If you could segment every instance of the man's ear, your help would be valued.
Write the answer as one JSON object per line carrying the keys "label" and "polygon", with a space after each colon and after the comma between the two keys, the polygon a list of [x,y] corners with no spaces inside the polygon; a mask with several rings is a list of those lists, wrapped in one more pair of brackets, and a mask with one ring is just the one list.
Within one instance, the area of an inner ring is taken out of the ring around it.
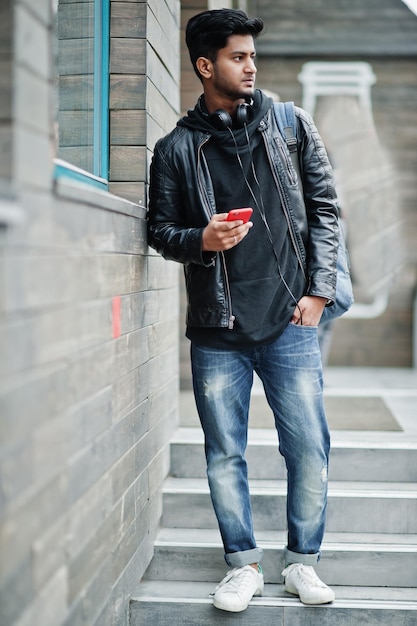
{"label": "man's ear", "polygon": [[207,79],[211,77],[212,75],[212,71],[213,65],[211,61],[207,58],[203,57],[199,57],[196,62],[196,67],[200,74],[202,78]]}

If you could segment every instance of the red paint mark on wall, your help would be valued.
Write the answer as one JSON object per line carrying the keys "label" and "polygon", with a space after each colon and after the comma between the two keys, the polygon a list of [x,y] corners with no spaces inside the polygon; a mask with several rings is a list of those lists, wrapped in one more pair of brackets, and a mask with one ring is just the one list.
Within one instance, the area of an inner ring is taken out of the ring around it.
{"label": "red paint mark on wall", "polygon": [[113,338],[118,338],[121,334],[121,296],[115,296],[112,300],[112,324]]}

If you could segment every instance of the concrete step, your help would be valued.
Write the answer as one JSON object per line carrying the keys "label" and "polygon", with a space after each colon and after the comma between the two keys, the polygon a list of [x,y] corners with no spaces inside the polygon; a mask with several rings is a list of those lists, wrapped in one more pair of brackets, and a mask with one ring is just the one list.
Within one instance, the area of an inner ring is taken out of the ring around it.
{"label": "concrete step", "polygon": [[[405,482],[417,482],[417,443],[404,441],[390,442],[347,440],[333,440],[330,457],[329,474],[331,480]],[[249,476],[253,479],[270,479],[274,477],[285,480],[286,470],[284,461],[279,453],[276,431],[271,429],[249,429],[247,457]],[[175,477],[191,478],[206,477],[206,471],[202,433],[200,428],[181,428],[176,432],[171,445],[171,475]]]}
{"label": "concrete step", "polygon": [[[329,427],[332,432],[345,431],[357,431],[365,433],[380,432],[388,432],[395,435],[403,432],[403,417],[391,408],[393,397],[398,393],[408,398],[408,409],[416,400],[416,390],[390,390],[382,388],[371,390],[366,390],[355,388],[330,388],[326,385],[324,389],[324,401]],[[249,410],[249,428],[274,428],[274,422],[272,412],[266,400],[260,381],[256,376],[251,394]],[[199,420],[192,391],[180,391],[180,425],[184,427],[199,427]]]}
{"label": "concrete step", "polygon": [[[413,534],[417,533],[417,485],[413,483],[360,482],[330,482],[326,528],[330,532],[379,533]],[[162,527],[203,528],[217,528],[217,524],[213,511],[206,478],[186,479],[169,477],[164,484]],[[250,485],[254,525],[257,530],[286,530],[286,481],[268,480],[251,480]]]}
{"label": "concrete step", "polygon": [[285,592],[283,585],[266,585],[263,597],[253,598],[246,611],[235,614],[218,610],[213,607],[210,594],[213,590],[213,584],[196,582],[148,581],[141,584],[131,600],[130,626],[217,626],[221,624],[225,626],[278,626],[329,626],[335,624],[339,626],[415,626],[417,622],[417,589],[390,589],[335,587],[336,601],[329,605],[309,607],[302,605],[298,599]]}
{"label": "concrete step", "polygon": [[257,542],[265,550],[262,562],[266,584],[263,598],[253,598],[246,612],[234,614],[216,610],[209,595],[228,570],[223,557],[223,549],[207,486],[202,436],[191,392],[180,394],[181,426],[171,444],[171,475],[164,487],[162,527],[155,542],[155,555],[131,602],[130,626],[214,626],[223,625],[302,626],[417,626],[417,473],[416,376],[406,377],[404,372],[375,370],[371,382],[368,373],[352,369],[327,372],[325,393],[329,417],[333,419],[328,512],[328,522],[317,573],[336,590],[336,602],[316,608],[303,606],[298,599],[285,592],[281,579],[283,549],[286,543],[286,473],[284,463],[277,450],[277,435],[271,424],[271,415],[259,397],[253,399],[250,416],[249,443],[247,453]]}
{"label": "concrete step", "polygon": [[[322,556],[316,570],[320,577],[331,585],[375,587],[415,587],[417,579],[417,536],[364,534],[326,533],[322,548]],[[222,543],[218,531],[213,529],[161,529],[156,540],[154,557],[145,575],[145,580],[157,580],[219,582],[225,574],[227,566],[224,560]],[[264,549],[262,564],[266,583],[282,583],[281,571],[284,569],[283,550],[286,544],[286,532],[264,530],[256,533],[258,545]]]}

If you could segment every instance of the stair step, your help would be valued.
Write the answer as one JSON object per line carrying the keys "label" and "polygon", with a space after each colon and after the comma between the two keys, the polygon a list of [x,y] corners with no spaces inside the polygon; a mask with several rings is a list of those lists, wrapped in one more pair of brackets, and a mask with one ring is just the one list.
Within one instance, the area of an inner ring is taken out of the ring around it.
{"label": "stair step", "polygon": [[298,599],[285,592],[283,585],[266,585],[263,597],[253,598],[247,610],[237,614],[221,611],[214,608],[209,594],[213,591],[213,584],[196,582],[154,581],[147,581],[140,584],[138,591],[132,595],[130,613],[130,626],[141,626],[148,624],[155,626],[172,626],[176,624],[183,626],[209,626],[228,625],[251,626],[256,623],[265,626],[274,626],[281,624],[320,626],[335,624],[339,626],[357,626],[362,623],[371,626],[414,626],[417,622],[417,589],[391,589],[335,587],[336,599],[332,604],[310,607],[302,605]]}
{"label": "stair step", "polygon": [[[337,440],[332,443],[330,456],[329,475],[332,480],[373,481],[417,482],[417,444],[405,441],[391,442],[369,442],[349,440],[343,441]],[[276,431],[271,429],[250,429],[247,457],[249,477],[255,479],[266,479],[274,477],[284,479],[286,475],[285,463],[278,451]],[[175,435],[171,445],[171,475],[178,477],[205,477],[206,471],[202,431],[197,428],[180,428]]]}
{"label": "stair step", "polygon": [[[202,432],[198,422],[192,393],[180,394],[181,426],[171,442],[171,475],[164,484],[162,526],[156,539],[154,557],[131,602],[130,626],[176,626],[261,625],[320,626],[359,626],[417,626],[417,435],[415,417],[415,376],[404,386],[404,373],[398,388],[392,389],[393,371],[381,378],[379,371],[371,390],[368,378],[356,370],[343,370],[333,379],[328,374],[326,396],[331,396],[332,407],[339,422],[333,424],[329,476],[329,498],[326,532],[316,573],[336,591],[336,601],[330,605],[306,607],[297,598],[286,593],[282,583],[283,551],[286,544],[286,471],[284,462],[278,451],[277,434],[259,399],[254,399],[250,424],[247,454],[256,538],[264,553],[262,564],[266,583],[263,597],[253,599],[246,611],[237,614],[220,611],[213,607],[210,594],[228,569],[223,557],[223,548],[212,506],[207,483]],[[350,421],[352,402],[345,400],[339,411],[339,402],[348,396],[356,400],[355,424]],[[361,402],[361,397],[382,400],[385,405],[385,418],[381,402]],[[338,419],[343,408],[345,422]],[[388,415],[392,423],[381,423]]]}
{"label": "stair step", "polygon": [[[339,481],[329,483],[327,518],[326,528],[330,532],[381,533],[417,534],[417,485],[413,483],[359,483]],[[206,479],[184,479],[169,477],[165,482],[163,492],[163,509],[162,526],[167,527],[202,528],[217,528]],[[286,530],[286,481],[264,480],[251,480],[250,485],[254,525],[256,529]]]}
{"label": "stair step", "polygon": [[[324,391],[324,400],[329,426],[332,433],[343,432],[358,432],[362,433],[383,432],[390,433],[391,436],[403,432],[403,415],[391,409],[392,399],[400,396],[409,398],[408,407],[410,407],[417,397],[415,389],[389,390],[385,387],[370,389],[330,387],[326,384]],[[250,428],[267,429],[274,427],[274,421],[272,412],[268,404],[260,381],[255,377],[254,384],[251,394],[248,419]],[[179,397],[180,426],[187,427],[200,427],[193,391],[182,390]]]}
{"label": "stair step", "polygon": [[[327,532],[322,547],[322,557],[316,568],[318,574],[330,585],[340,585],[390,587],[408,587],[417,585],[417,535],[356,534],[335,533]],[[154,556],[145,576],[146,580],[168,579],[175,581],[185,581],[218,582],[225,574],[227,566],[224,561],[222,544],[218,529],[180,529],[162,528],[156,539]],[[262,562],[265,580],[269,583],[282,583],[281,571],[284,567],[283,550],[286,544],[286,533],[282,531],[263,530],[256,533],[258,544],[265,550]]]}

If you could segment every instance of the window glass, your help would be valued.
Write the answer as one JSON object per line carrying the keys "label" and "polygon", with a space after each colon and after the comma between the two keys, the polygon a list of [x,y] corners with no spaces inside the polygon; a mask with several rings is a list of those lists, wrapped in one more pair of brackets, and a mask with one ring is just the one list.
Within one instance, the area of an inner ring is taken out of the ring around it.
{"label": "window glass", "polygon": [[57,44],[56,58],[57,74],[57,94],[56,147],[58,173],[62,173],[66,163],[74,178],[81,176],[79,170],[89,173],[92,177],[107,180],[108,160],[108,50],[109,44],[108,27],[109,17],[108,12],[109,4],[108,0],[55,0]]}

